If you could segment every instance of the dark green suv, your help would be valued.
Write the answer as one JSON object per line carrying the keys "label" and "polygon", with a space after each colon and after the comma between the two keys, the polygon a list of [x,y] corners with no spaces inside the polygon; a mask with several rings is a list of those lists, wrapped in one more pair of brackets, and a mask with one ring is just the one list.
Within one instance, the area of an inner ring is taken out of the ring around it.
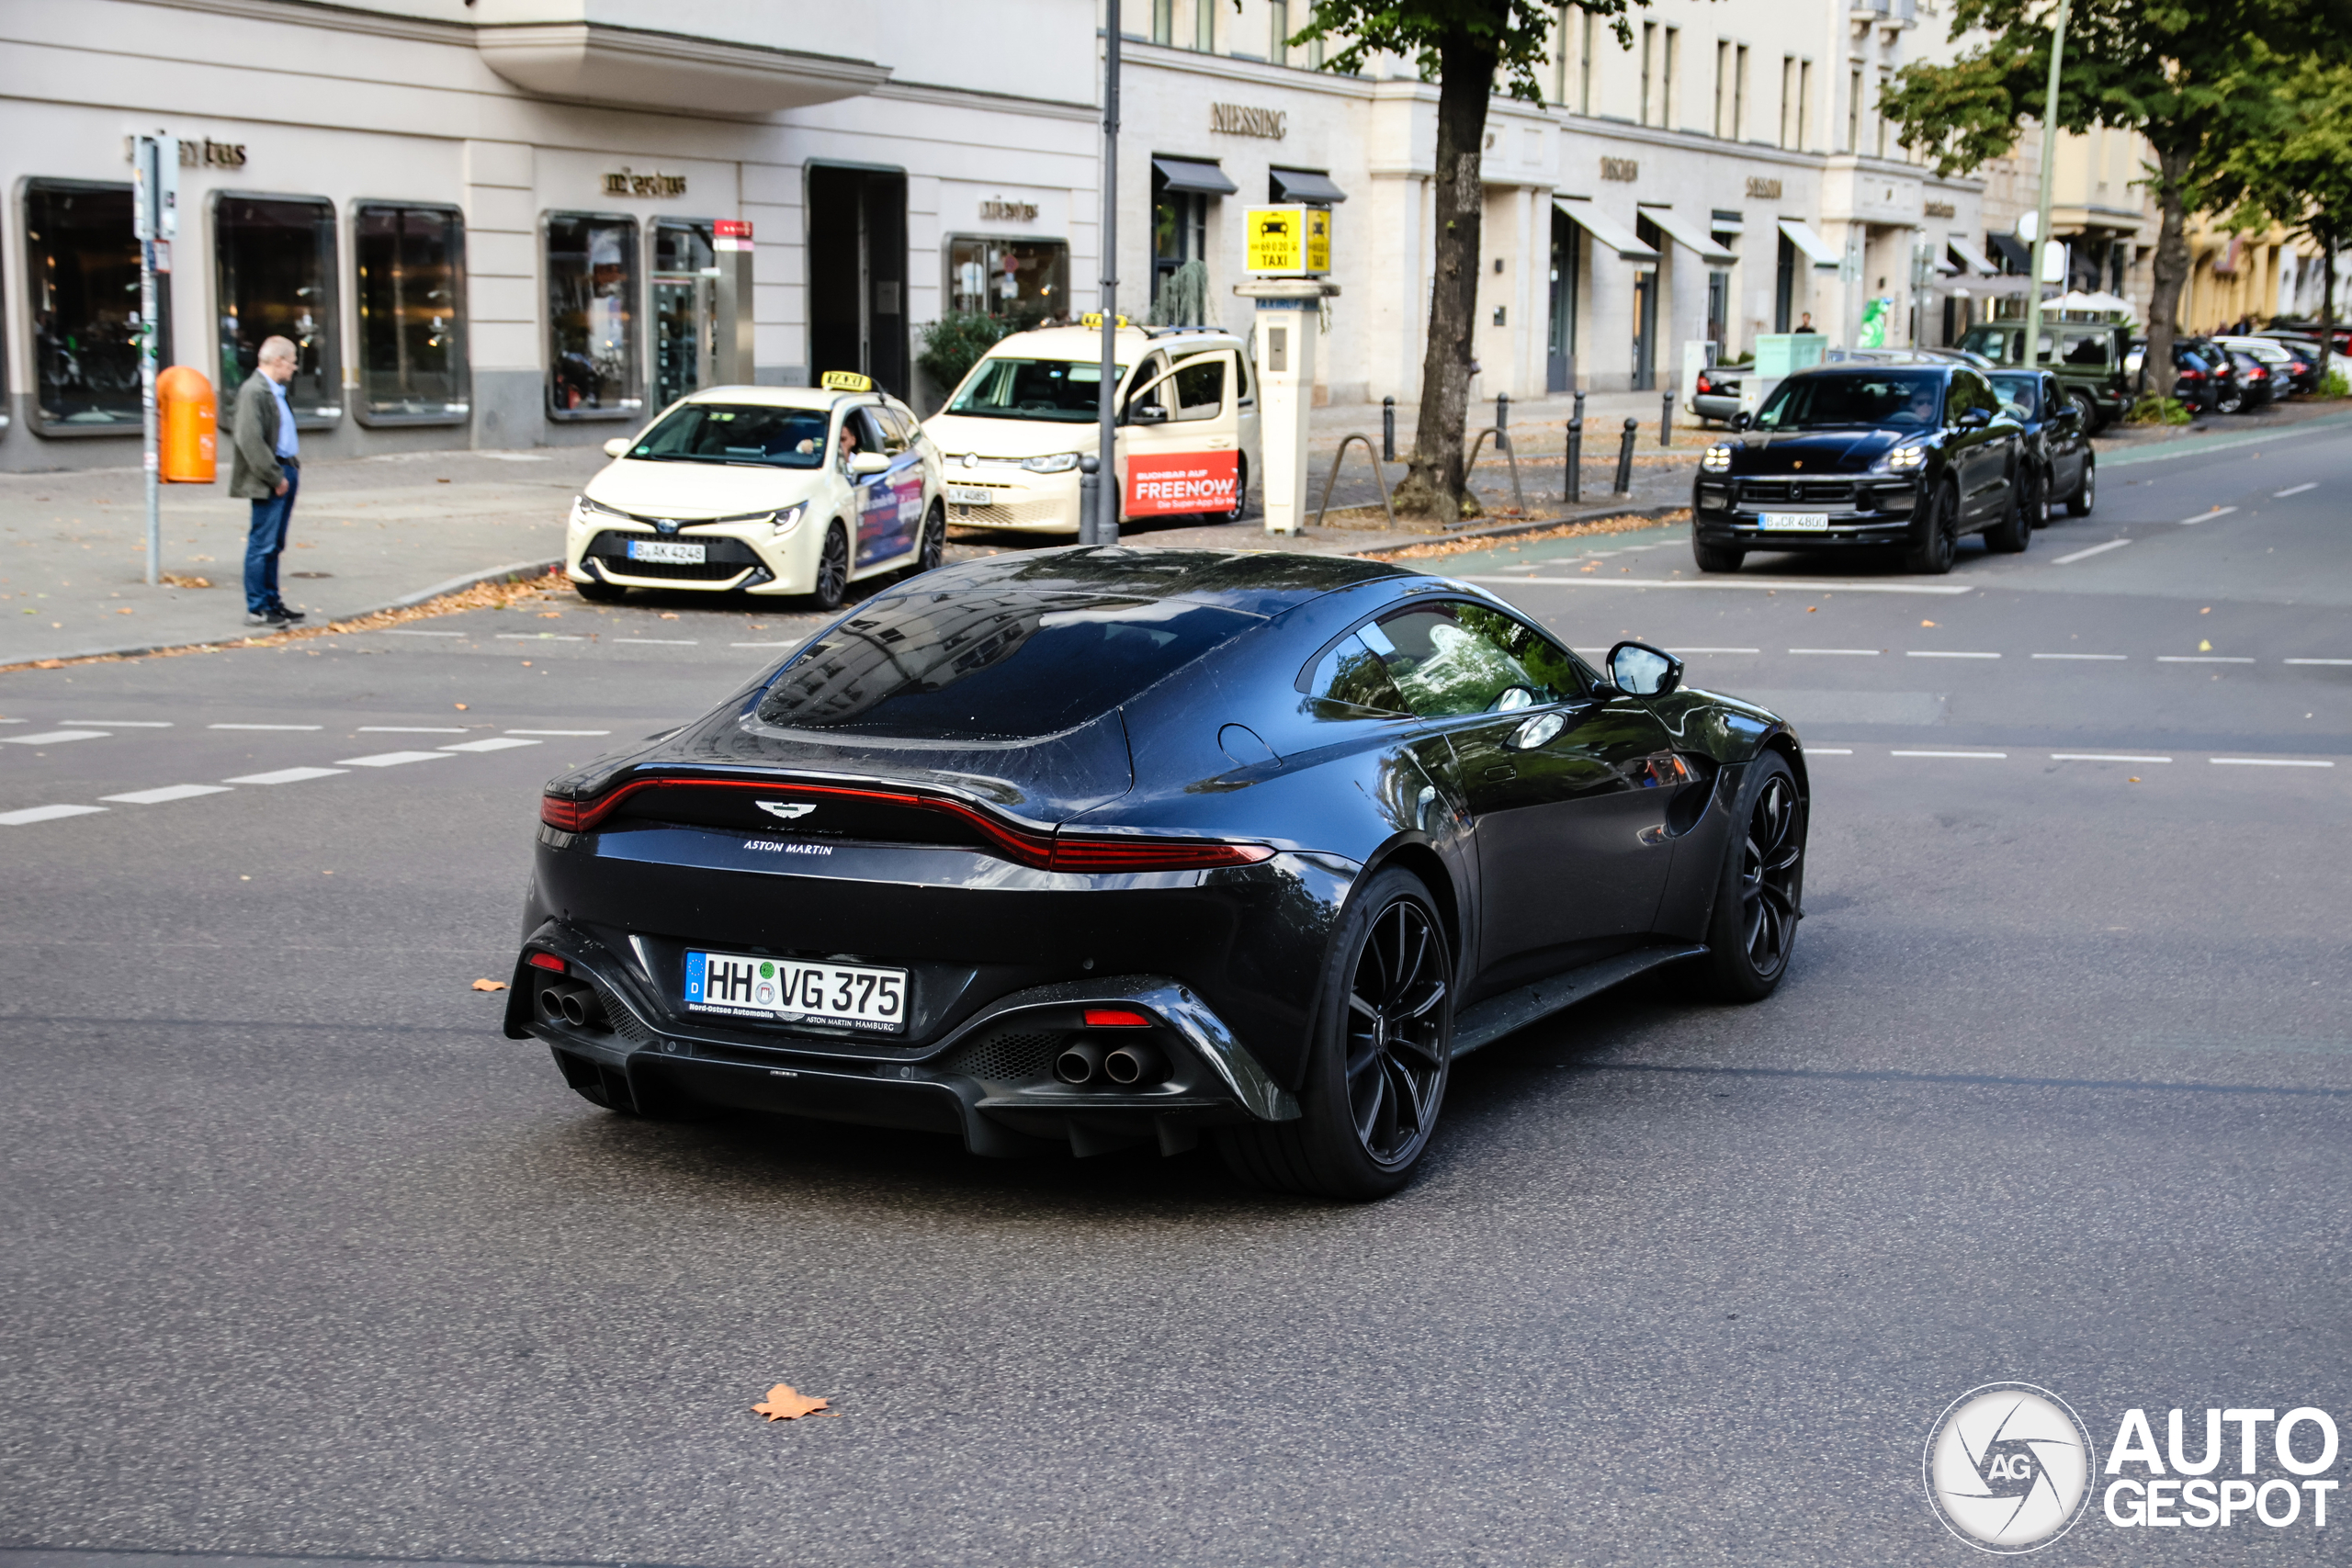
{"label": "dark green suv", "polygon": [[[2041,332],[2039,367],[2055,373],[2070,400],[2081,410],[2085,431],[2093,433],[2120,416],[2131,400],[2124,363],[2131,335],[2128,325],[2044,321]],[[1982,324],[1970,330],[1957,346],[1990,359],[1996,367],[2022,367],[2024,325],[2020,321]]]}

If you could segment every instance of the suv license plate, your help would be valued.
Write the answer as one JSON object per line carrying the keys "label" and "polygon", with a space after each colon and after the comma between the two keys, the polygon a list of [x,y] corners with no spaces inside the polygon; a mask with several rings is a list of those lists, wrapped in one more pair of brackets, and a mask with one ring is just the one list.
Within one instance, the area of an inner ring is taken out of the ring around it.
{"label": "suv license plate", "polygon": [[1001,493],[993,488],[986,487],[950,485],[946,491],[946,498],[952,504],[973,506],[989,506],[997,503]]}
{"label": "suv license plate", "polygon": [[1826,531],[1828,525],[1828,514],[1822,513],[1764,513],[1759,514],[1759,528],[1764,531]]}
{"label": "suv license plate", "polygon": [[687,952],[683,1001],[688,1010],[785,1022],[807,1022],[840,1025],[867,1032],[903,1032],[909,979],[905,970],[833,964],[808,963],[703,951]]}
{"label": "suv license plate", "polygon": [[704,544],[662,540],[630,539],[628,543],[628,558],[651,562],[684,564],[701,564],[705,562],[707,547]]}

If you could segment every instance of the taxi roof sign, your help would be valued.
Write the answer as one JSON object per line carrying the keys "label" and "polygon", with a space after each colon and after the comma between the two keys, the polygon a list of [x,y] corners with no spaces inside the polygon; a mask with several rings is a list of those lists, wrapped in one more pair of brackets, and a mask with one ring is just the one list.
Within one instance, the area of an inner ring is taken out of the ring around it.
{"label": "taxi roof sign", "polygon": [[1295,275],[1323,275],[1330,271],[1330,210],[1326,208],[1298,205],[1255,207],[1245,209],[1246,270],[1253,274]]}
{"label": "taxi roof sign", "polygon": [[842,371],[828,371],[821,375],[820,384],[821,389],[852,392],[869,392],[875,389],[872,378],[860,373]]}
{"label": "taxi roof sign", "polygon": [[[1099,331],[1103,323],[1103,316],[1100,311],[1084,313],[1080,319],[1080,325],[1083,329]],[[1114,318],[1116,329],[1127,329],[1131,324],[1127,317],[1121,315]]]}

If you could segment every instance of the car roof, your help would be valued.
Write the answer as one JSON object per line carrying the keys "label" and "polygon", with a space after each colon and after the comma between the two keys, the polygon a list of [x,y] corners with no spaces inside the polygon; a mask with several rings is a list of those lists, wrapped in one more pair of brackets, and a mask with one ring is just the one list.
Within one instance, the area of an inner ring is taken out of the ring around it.
{"label": "car roof", "polygon": [[1946,375],[1970,367],[1947,361],[1923,359],[1894,363],[1845,361],[1805,367],[1792,373],[1792,377],[1859,376],[1862,377],[1882,376],[1891,372],[1938,374]]}
{"label": "car roof", "polygon": [[[1025,356],[1078,361],[1101,360],[1102,333],[1099,328],[1072,326],[1040,329],[1011,334],[989,347],[989,355]],[[1239,335],[1218,329],[1193,329],[1148,331],[1131,325],[1116,330],[1117,353],[1124,358],[1147,353],[1169,339],[1179,340],[1165,346],[1239,346]]]}
{"label": "car roof", "polygon": [[764,406],[824,411],[847,403],[876,402],[900,406],[896,399],[878,389],[871,391],[844,391],[819,388],[752,385],[728,385],[699,389],[680,400],[688,403],[722,403],[744,406]]}
{"label": "car roof", "polygon": [[1421,580],[1427,575],[1390,563],[1355,558],[1274,551],[1194,549],[1137,549],[1115,546],[1076,546],[1035,552],[1011,553],[949,566],[914,580],[908,587],[917,591],[1114,594],[1158,600],[1184,599],[1270,616],[1322,595],[1385,579]]}

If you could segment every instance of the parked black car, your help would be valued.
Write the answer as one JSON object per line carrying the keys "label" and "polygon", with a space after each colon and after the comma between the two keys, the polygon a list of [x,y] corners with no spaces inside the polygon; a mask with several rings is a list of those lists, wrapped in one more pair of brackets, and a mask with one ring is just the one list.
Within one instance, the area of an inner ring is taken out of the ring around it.
{"label": "parked black car", "polygon": [[2019,412],[2028,454],[2026,513],[2037,529],[2047,525],[2053,506],[2063,502],[2075,517],[2089,515],[2095,501],[2096,458],[2079,411],[2056,378],[2048,372],[1995,371],[1988,376],[1999,396]]}
{"label": "parked black car", "polygon": [[[2233,367],[2218,349],[2192,339],[2178,338],[2173,346],[2176,373],[2173,397],[2195,414],[2211,412],[2234,412],[2241,400]],[[2137,389],[2143,392],[2151,389],[2144,369],[2145,340],[2134,340],[2127,361]]]}
{"label": "parked black car", "polygon": [[2241,393],[2240,407],[2234,412],[2250,412],[2268,405],[2286,391],[2269,367],[2255,355],[2243,350],[2223,347],[2219,351],[2227,355],[2235,371]]}
{"label": "parked black car", "polygon": [[1177,1154],[1206,1136],[1249,1180],[1352,1199],[1396,1190],[1430,1144],[1455,1058],[1602,988],[1667,963],[1719,998],[1761,1000],[1783,976],[1800,917],[1808,795],[1805,758],[1787,724],[1760,707],[1681,687],[1678,660],[1623,642],[1596,669],[1490,593],[1401,567],[1345,558],[1080,547],[959,563],[887,589],[675,732],[557,778],[547,788],[505,1032],[547,1042],[568,1084],[595,1104],[633,1115],[724,1106],[957,1134],[978,1155],[1092,1154],[1138,1145]]}
{"label": "parked black car", "polygon": [[1903,547],[1908,570],[1934,575],[1951,570],[1961,535],[1982,531],[1991,550],[2012,552],[2027,549],[2032,529],[2022,503],[2029,466],[2024,432],[1984,373],[1964,366],[1832,367],[1804,371],[1782,381],[1748,426],[1707,449],[1693,488],[1693,556],[1702,572],[1736,571],[1748,551]]}

